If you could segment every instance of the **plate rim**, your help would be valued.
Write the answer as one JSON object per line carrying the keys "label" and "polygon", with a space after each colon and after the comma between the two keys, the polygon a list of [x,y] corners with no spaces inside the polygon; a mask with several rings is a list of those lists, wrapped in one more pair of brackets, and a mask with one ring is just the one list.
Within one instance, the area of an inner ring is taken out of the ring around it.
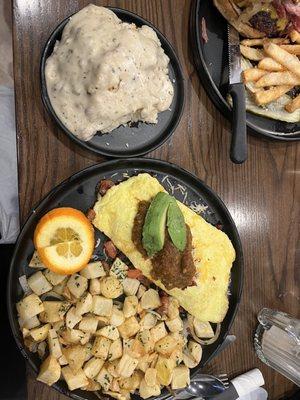
{"label": "plate rim", "polygon": [[[6,306],[8,314],[10,328],[17,345],[21,353],[34,372],[38,372],[35,364],[32,359],[28,356],[23,343],[19,340],[20,332],[15,325],[14,319],[15,310],[13,309],[14,305],[10,300],[13,292],[13,272],[16,261],[18,249],[26,232],[27,225],[38,208],[43,208],[46,203],[67,185],[78,178],[95,170],[110,167],[125,168],[121,165],[127,163],[127,168],[136,168],[142,170],[145,168],[154,169],[165,168],[171,168],[173,173],[179,172],[180,176],[184,176],[191,180],[194,184],[200,184],[209,196],[213,196],[213,200],[217,208],[221,209],[230,224],[230,228],[234,237],[237,266],[239,268],[238,277],[237,292],[233,304],[231,305],[232,315],[222,339],[222,340],[203,365],[194,371],[191,376],[195,375],[201,369],[211,361],[218,353],[221,346],[229,332],[235,319],[241,300],[244,283],[244,260],[242,243],[235,223],[228,209],[223,201],[215,191],[208,186],[205,182],[189,171],[173,163],[159,159],[142,157],[135,157],[137,158],[117,159],[109,160],[102,163],[97,163],[87,167],[73,174],[59,183],[53,188],[32,208],[22,226],[15,245],[9,268],[7,280],[6,299]],[[80,400],[87,400],[83,397],[63,387],[57,383],[50,387],[73,399]],[[156,398],[161,400],[170,396],[163,394]],[[142,399],[138,395],[137,399]],[[140,165],[139,168],[136,164]],[[229,308],[226,314],[228,314]]]}
{"label": "plate rim", "polygon": [[[206,93],[216,107],[227,120],[231,121],[231,109],[227,103],[214,82],[208,69],[205,61],[202,49],[200,37],[200,32],[201,32],[199,19],[198,17],[201,0],[196,0],[191,7],[189,19],[189,33],[193,58],[193,62],[196,67],[200,81],[206,92]],[[249,133],[261,138],[289,142],[300,141],[300,126],[299,131],[294,133],[285,135],[281,134],[276,134],[266,130],[262,129],[248,121],[246,121]],[[210,6],[214,6],[212,2]]]}
{"label": "plate rim", "polygon": [[[40,58],[39,71],[40,89],[42,102],[50,117],[61,130],[65,134],[73,141],[84,149],[96,154],[111,158],[125,158],[138,157],[149,153],[155,150],[161,146],[172,136],[181,120],[185,106],[185,101],[186,97],[185,92],[185,79],[181,63],[175,49],[166,36],[155,26],[152,23],[141,16],[131,11],[117,7],[105,6],[113,12],[117,12],[140,21],[143,25],[147,25],[153,29],[160,39],[162,37],[172,55],[173,61],[180,79],[176,79],[176,83],[180,94],[178,104],[179,111],[174,118],[175,123],[172,123],[168,133],[166,135],[163,129],[157,140],[153,145],[144,145],[142,149],[130,151],[129,149],[124,152],[112,151],[109,149],[97,149],[88,142],[90,141],[83,141],[76,136],[67,128],[56,114],[50,100],[47,89],[45,73],[45,67],[48,56],[46,54],[58,33],[64,28],[70,18],[79,11],[75,12],[66,17],[57,24],[47,39],[42,49]],[[147,147],[145,151],[144,147]],[[171,58],[169,63],[171,63]]]}

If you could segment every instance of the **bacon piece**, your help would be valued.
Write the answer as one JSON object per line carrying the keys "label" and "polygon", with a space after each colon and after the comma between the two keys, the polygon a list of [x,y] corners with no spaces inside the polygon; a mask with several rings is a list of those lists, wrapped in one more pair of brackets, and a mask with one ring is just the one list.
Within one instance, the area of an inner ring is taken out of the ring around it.
{"label": "bacon piece", "polygon": [[96,215],[95,211],[93,209],[89,209],[86,214],[86,216],[91,223],[94,219]]}
{"label": "bacon piece", "polygon": [[142,276],[143,276],[142,272],[140,270],[136,269],[129,269],[127,272],[127,277],[130,278],[134,279],[138,279]]}
{"label": "bacon piece", "polygon": [[113,186],[114,186],[114,182],[111,180],[105,179],[101,181],[100,182],[98,187],[98,191],[101,196],[105,195],[108,190]]}
{"label": "bacon piece", "polygon": [[164,292],[160,292],[160,296],[161,306],[156,310],[161,316],[166,315],[169,307],[169,296]]}
{"label": "bacon piece", "polygon": [[117,250],[115,246],[112,241],[109,240],[104,243],[104,249],[107,256],[113,259],[115,259],[117,255]]}

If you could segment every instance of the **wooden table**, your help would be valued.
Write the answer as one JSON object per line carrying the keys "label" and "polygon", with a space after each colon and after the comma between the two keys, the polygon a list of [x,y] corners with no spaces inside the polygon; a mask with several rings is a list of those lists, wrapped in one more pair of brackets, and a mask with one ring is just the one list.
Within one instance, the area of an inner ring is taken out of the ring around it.
{"label": "wooden table", "polygon": [[[270,400],[276,400],[295,391],[295,386],[283,377],[261,363],[253,351],[253,336],[258,311],[264,306],[282,310],[299,317],[300,282],[299,255],[300,144],[266,141],[249,136],[249,159],[243,166],[235,165],[230,162],[228,155],[230,136],[230,125],[216,109],[201,86],[195,69],[190,59],[188,40],[188,23],[191,0],[118,0],[112,1],[95,1],[95,4],[117,6],[134,11],[150,21],[166,35],[177,51],[185,74],[186,101],[185,110],[181,122],[173,136],[168,142],[149,156],[171,161],[194,173],[217,192],[228,207],[238,227],[244,248],[245,264],[245,278],[243,298],[231,332],[237,335],[237,342],[208,365],[207,370],[216,373],[227,372],[231,377],[258,366],[263,371]],[[50,33],[62,19],[89,3],[89,0],[66,1],[40,0],[14,0],[13,16],[14,20],[14,65],[16,96],[16,110],[19,162],[19,177],[21,216],[22,222],[36,203],[55,185],[83,168],[103,160],[73,143],[52,121],[42,105],[39,81],[39,64],[41,51]],[[29,373],[28,388],[28,399],[50,400],[64,398],[53,390],[35,382],[34,377]]]}

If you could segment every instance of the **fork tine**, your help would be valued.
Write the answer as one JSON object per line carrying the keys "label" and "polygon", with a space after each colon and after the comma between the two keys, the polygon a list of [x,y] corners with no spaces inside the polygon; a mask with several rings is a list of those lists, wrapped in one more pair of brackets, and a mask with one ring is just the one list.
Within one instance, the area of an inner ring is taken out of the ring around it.
{"label": "fork tine", "polygon": [[229,379],[227,374],[225,373],[223,374],[219,374],[217,377],[221,380],[227,390],[228,386],[229,388]]}

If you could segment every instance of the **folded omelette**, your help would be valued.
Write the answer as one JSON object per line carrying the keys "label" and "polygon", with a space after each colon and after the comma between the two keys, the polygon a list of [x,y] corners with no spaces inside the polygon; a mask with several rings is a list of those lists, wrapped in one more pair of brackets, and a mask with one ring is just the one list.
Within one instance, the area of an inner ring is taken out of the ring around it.
{"label": "folded omelette", "polygon": [[142,173],[110,188],[104,196],[98,200],[94,207],[96,215],[93,222],[96,227],[112,240],[116,247],[123,252],[137,269],[141,270],[143,274],[158,286],[177,299],[182,307],[192,315],[202,321],[207,321],[215,323],[221,322],[224,318],[228,309],[228,288],[230,277],[230,271],[235,258],[235,251],[231,242],[225,233],[208,223],[200,216],[183,204],[178,202],[186,223],[191,229],[193,250],[192,254],[196,270],[195,286],[189,286],[184,289],[174,288],[168,291],[160,280],[154,280],[151,276],[152,265],[151,258],[145,258],[137,249],[132,240],[132,230],[140,201],[151,201],[157,193],[165,190],[157,179],[146,173]]}

